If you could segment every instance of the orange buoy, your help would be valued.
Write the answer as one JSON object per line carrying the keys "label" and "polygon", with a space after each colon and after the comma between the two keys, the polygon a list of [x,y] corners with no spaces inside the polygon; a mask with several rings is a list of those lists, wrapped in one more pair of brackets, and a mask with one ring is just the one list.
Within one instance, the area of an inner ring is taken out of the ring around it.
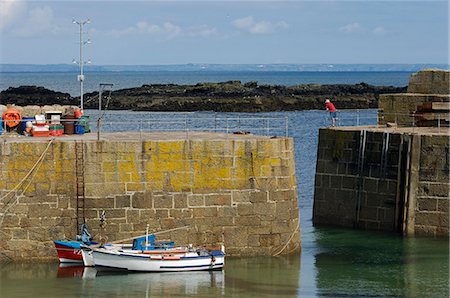
{"label": "orange buoy", "polygon": [[83,111],[79,109],[76,109],[74,112],[74,118],[75,118],[77,119],[82,117],[83,115]]}
{"label": "orange buoy", "polygon": [[3,114],[2,118],[6,123],[7,126],[11,128],[17,126],[20,122],[22,118],[21,114],[20,113],[17,109],[13,108],[8,108]]}

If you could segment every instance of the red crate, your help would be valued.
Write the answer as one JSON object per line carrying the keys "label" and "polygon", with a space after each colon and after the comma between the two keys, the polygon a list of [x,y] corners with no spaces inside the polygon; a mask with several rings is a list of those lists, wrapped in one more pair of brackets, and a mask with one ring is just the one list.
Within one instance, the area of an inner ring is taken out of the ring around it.
{"label": "red crate", "polygon": [[50,136],[50,131],[32,131],[33,138],[34,137],[46,137]]}
{"label": "red crate", "polygon": [[50,130],[50,136],[62,136],[64,132],[64,130],[57,129],[59,130]]}

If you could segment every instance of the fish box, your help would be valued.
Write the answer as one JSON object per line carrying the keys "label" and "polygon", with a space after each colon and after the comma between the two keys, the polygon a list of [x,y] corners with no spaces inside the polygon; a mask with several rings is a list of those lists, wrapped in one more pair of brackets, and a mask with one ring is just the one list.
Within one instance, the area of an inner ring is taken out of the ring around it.
{"label": "fish box", "polygon": [[44,131],[46,130],[36,130],[38,131],[33,130],[32,133],[33,137],[46,137],[50,136],[50,131],[48,130]]}

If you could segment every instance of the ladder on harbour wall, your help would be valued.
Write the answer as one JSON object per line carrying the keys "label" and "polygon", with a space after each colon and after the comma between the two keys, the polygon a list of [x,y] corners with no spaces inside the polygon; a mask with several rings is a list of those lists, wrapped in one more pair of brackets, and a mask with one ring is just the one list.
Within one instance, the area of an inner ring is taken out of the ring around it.
{"label": "ladder on harbour wall", "polygon": [[75,152],[76,170],[75,168],[76,174],[76,235],[81,229],[81,225],[85,223],[85,194],[84,171],[84,144],[81,140],[80,142],[75,142]]}

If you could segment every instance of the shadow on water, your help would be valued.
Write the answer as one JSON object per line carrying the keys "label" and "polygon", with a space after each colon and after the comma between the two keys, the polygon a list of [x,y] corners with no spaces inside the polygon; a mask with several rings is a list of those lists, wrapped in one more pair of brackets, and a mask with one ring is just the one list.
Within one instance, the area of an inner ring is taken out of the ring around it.
{"label": "shadow on water", "polygon": [[347,297],[448,297],[449,264],[448,260],[449,248],[448,239],[410,238],[404,238],[394,234],[384,234],[380,233],[326,228],[316,228],[317,252],[315,256],[317,291],[317,296]]}

